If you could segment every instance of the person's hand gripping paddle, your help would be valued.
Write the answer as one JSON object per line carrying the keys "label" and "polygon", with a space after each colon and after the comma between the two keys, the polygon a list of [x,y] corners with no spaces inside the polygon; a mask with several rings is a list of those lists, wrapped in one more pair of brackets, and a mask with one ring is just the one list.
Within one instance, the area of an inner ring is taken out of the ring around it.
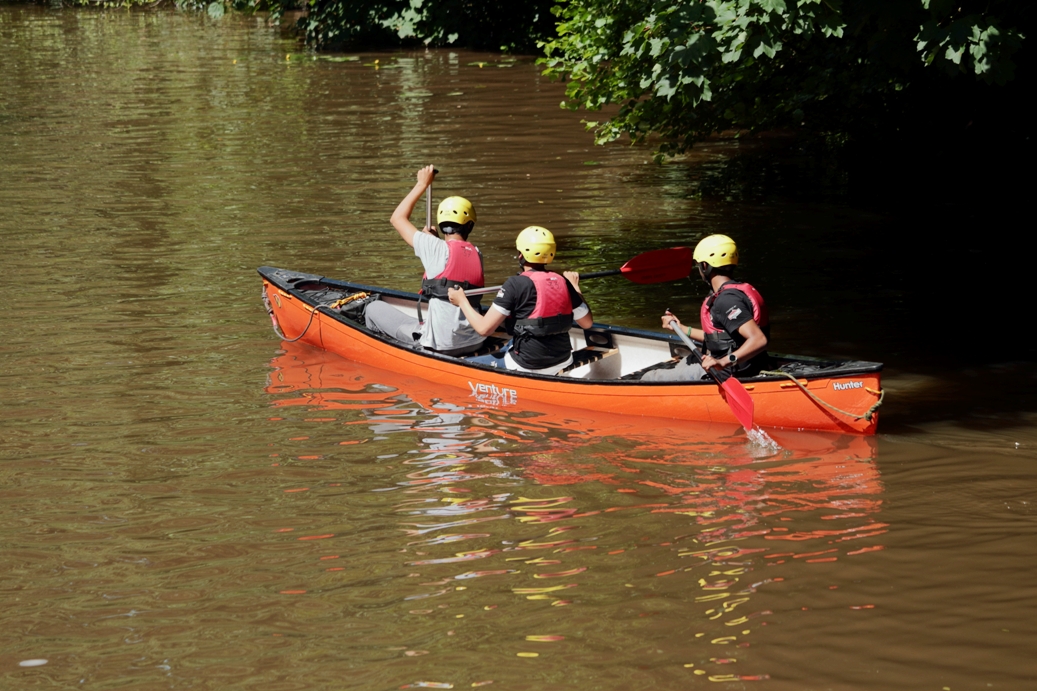
{"label": "person's hand gripping paddle", "polygon": [[[708,369],[707,372],[720,387],[722,396],[736,418],[748,433],[753,430],[754,404],[749,394],[741,383],[734,377],[722,370]],[[684,331],[679,328],[675,319],[669,322],[668,327],[675,332],[690,350],[692,356],[701,365],[702,359],[694,344]],[[668,309],[665,314],[672,314]]]}

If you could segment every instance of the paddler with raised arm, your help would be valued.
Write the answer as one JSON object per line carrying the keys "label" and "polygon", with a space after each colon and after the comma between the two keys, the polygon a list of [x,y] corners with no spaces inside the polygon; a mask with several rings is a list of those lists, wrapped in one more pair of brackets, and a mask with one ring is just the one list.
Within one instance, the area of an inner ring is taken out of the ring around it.
{"label": "paddler with raised arm", "polygon": [[751,284],[733,278],[738,261],[738,250],[734,241],[726,235],[715,234],[702,239],[695,248],[693,257],[700,276],[710,287],[710,293],[704,300],[700,311],[701,329],[683,326],[677,317],[668,311],[661,318],[663,328],[669,329],[672,321],[691,338],[704,344],[704,349],[701,366],[689,356],[670,369],[655,369],[645,373],[642,381],[685,381],[703,379],[706,375],[706,369],[726,370],[738,378],[753,377],[769,366],[769,357],[766,351],[769,341],[769,322],[767,308],[762,296]]}
{"label": "paddler with raised arm", "polygon": [[451,303],[460,307],[475,330],[485,336],[491,334],[503,323],[513,338],[512,346],[503,358],[506,369],[548,375],[557,374],[573,363],[569,331],[574,321],[582,328],[591,328],[594,319],[579,290],[579,274],[575,272],[558,273],[547,270],[547,265],[555,258],[556,244],[553,233],[539,226],[528,226],[516,238],[521,273],[506,280],[484,316],[471,306],[461,288],[451,288],[448,293]]}
{"label": "paddler with raised arm", "polygon": [[[430,165],[418,170],[416,183],[391,215],[390,223],[422,262],[425,272],[422,281],[422,297],[428,300],[427,316],[423,321],[405,314],[385,302],[376,301],[367,306],[365,320],[367,327],[408,345],[420,345],[426,349],[453,356],[469,354],[480,348],[485,338],[472,328],[462,311],[449,302],[447,288],[456,284],[470,289],[484,286],[483,268],[481,252],[467,240],[476,220],[475,208],[467,199],[457,196],[448,197],[438,205],[437,224],[444,237],[439,239],[435,228],[426,227],[420,230],[411,222],[410,217],[418,201],[432,182],[435,174],[434,167]],[[468,298],[469,305],[478,304],[480,297]]]}

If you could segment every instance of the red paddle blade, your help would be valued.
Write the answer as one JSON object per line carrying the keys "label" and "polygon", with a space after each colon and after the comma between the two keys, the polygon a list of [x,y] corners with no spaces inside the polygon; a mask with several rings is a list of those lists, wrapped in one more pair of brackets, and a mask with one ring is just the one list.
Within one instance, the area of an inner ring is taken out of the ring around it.
{"label": "red paddle blade", "polygon": [[631,259],[620,268],[620,272],[626,279],[639,284],[648,284],[672,281],[688,277],[693,266],[693,253],[691,248],[685,247],[677,247],[650,251],[639,255]]}
{"label": "red paddle blade", "polygon": [[721,385],[724,397],[735,417],[747,432],[752,431],[754,424],[754,404],[752,399],[741,383],[733,377],[728,377]]}

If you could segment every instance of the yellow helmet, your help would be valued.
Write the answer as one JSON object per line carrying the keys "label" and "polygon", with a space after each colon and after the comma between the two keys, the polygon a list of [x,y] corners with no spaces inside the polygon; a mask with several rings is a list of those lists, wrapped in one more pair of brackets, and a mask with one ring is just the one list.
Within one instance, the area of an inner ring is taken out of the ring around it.
{"label": "yellow helmet", "polygon": [[704,262],[715,268],[723,266],[738,264],[738,252],[736,244],[730,237],[720,234],[714,234],[702,239],[696,246],[693,255],[695,263]]}
{"label": "yellow helmet", "polygon": [[445,222],[452,223],[462,226],[470,222],[476,222],[476,215],[474,207],[467,199],[457,196],[452,196],[443,199],[439,205],[437,213],[437,225]]}
{"label": "yellow helmet", "polygon": [[545,228],[537,226],[529,226],[520,232],[516,240],[516,247],[521,253],[525,261],[532,264],[546,264],[553,261],[556,250],[556,243],[553,234]]}

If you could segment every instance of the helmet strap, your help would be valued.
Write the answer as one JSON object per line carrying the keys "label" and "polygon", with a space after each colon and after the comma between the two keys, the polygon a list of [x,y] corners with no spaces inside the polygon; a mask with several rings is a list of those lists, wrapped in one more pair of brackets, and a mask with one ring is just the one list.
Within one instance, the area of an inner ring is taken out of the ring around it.
{"label": "helmet strap", "polygon": [[698,262],[697,266],[699,274],[702,279],[706,284],[711,286],[711,280],[713,267],[706,262]]}
{"label": "helmet strap", "polygon": [[734,266],[715,267],[705,262],[700,262],[697,264],[700,275],[705,282],[710,286],[711,292],[713,289],[713,277],[722,276],[729,280],[733,280]]}

